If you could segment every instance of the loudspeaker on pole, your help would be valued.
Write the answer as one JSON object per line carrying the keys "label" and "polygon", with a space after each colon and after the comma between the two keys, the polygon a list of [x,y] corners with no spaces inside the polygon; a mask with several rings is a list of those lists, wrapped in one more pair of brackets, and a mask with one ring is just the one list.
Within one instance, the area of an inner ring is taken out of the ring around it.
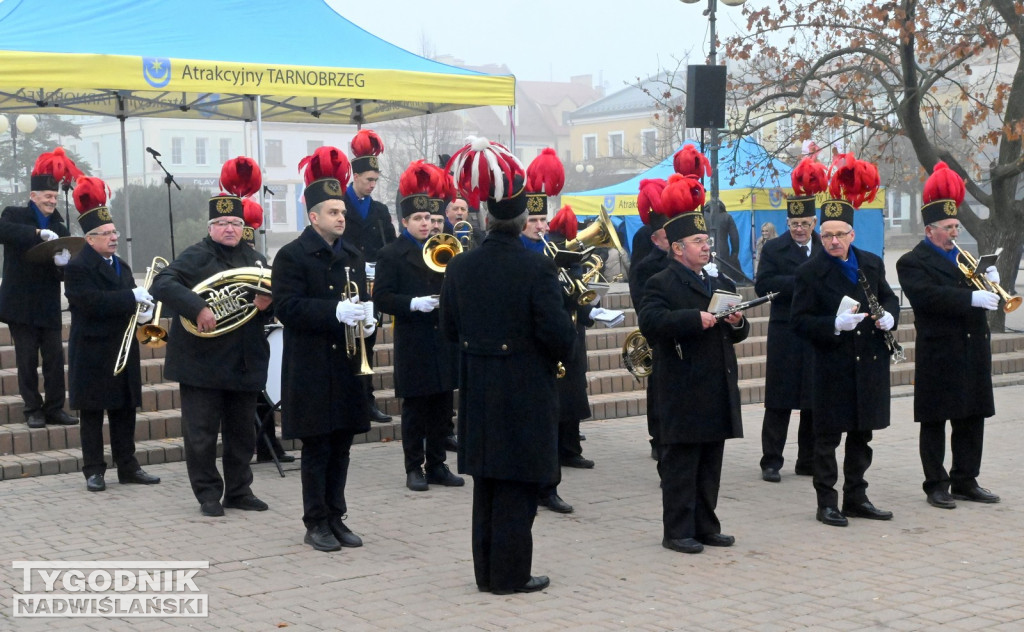
{"label": "loudspeaker on pole", "polygon": [[711,128],[720,129],[725,127],[725,105],[726,83],[727,79],[725,66],[692,65],[687,67],[686,128]]}

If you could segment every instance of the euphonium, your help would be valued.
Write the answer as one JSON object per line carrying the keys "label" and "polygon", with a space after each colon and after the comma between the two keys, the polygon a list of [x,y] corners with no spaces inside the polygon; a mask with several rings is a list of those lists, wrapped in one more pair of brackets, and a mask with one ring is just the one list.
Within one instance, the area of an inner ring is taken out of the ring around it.
{"label": "euphonium", "polygon": [[467,221],[464,220],[454,223],[452,231],[455,237],[456,236],[462,247],[462,251],[467,251],[472,248],[473,236],[473,226]]}
{"label": "euphonium", "polygon": [[[136,329],[139,315],[147,309],[143,304],[139,304],[126,329],[115,362],[113,375],[117,376],[124,371],[127,365],[128,357],[130,353],[133,334],[137,336]],[[157,256],[152,261],[148,268],[142,287],[148,290],[156,274],[168,265],[167,259]],[[155,310],[153,323],[158,319],[160,302]],[[166,331],[163,336],[166,337]]]}
{"label": "euphonium", "polygon": [[464,248],[459,239],[452,235],[441,233],[432,236],[424,243],[422,254],[424,262],[428,268],[435,272],[444,273],[448,264],[452,258],[463,252]]}
{"label": "euphonium", "polygon": [[961,272],[966,276],[968,281],[978,289],[995,293],[1004,301],[1003,311],[1009,313],[1017,309],[1021,304],[1022,300],[1021,296],[1012,296],[1002,288],[999,284],[989,281],[985,275],[985,271],[978,270],[978,261],[968,252],[959,248],[954,239],[950,242],[958,249],[957,260],[957,265]]}
{"label": "euphonium", "polygon": [[651,348],[639,329],[637,329],[628,334],[622,346],[622,358],[624,366],[634,377],[638,382],[644,377],[649,376],[653,369],[653,356]]}
{"label": "euphonium", "polygon": [[[360,369],[356,375],[372,375],[373,371],[368,362],[365,337],[363,333],[362,322],[358,322],[355,326],[345,326],[346,340],[346,351],[349,358],[354,357],[358,351],[360,358]],[[357,284],[350,279],[351,268],[346,267],[346,285],[342,300],[349,300],[355,303],[359,303],[359,293]]]}
{"label": "euphonium", "polygon": [[629,266],[629,257],[622,245],[610,217],[602,205],[596,221],[579,232],[576,238],[565,242],[564,246],[566,250],[582,250],[588,247],[614,247],[619,254],[622,267],[628,274]]}
{"label": "euphonium", "polygon": [[270,269],[261,265],[231,269],[220,272],[200,282],[192,290],[204,299],[217,321],[215,330],[207,332],[199,332],[195,323],[184,316],[179,317],[185,329],[194,335],[205,338],[217,337],[240,328],[255,316],[259,311],[252,299],[257,294],[269,294],[271,289]]}

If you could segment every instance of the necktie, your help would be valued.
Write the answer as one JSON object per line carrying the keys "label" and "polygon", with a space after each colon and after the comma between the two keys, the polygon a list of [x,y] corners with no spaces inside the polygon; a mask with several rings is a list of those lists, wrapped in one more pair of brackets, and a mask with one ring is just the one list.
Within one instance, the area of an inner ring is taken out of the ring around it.
{"label": "necktie", "polygon": [[810,246],[806,244],[801,246],[804,252],[805,256],[810,256]]}
{"label": "necktie", "polygon": [[113,263],[113,259],[111,258],[108,259],[106,259],[106,263],[107,261],[108,265],[111,265],[112,267]]}

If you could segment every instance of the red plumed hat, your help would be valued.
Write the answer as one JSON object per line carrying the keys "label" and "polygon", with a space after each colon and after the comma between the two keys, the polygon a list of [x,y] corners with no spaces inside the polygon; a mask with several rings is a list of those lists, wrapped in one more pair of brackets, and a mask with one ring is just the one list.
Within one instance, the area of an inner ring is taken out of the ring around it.
{"label": "red plumed hat", "polygon": [[561,236],[561,238],[554,236],[551,238],[557,241],[566,241],[575,239],[578,231],[578,221],[572,209],[569,205],[564,205],[549,223],[549,232]]}
{"label": "red plumed hat", "polygon": [[673,161],[673,165],[676,172],[681,175],[691,175],[695,176],[699,179],[712,174],[712,169],[709,161],[705,155],[697,150],[696,146],[689,144],[679,150],[674,156]]}
{"label": "red plumed hat", "polygon": [[53,151],[41,154],[35,162],[31,175],[30,191],[41,191],[46,190],[57,191],[61,183],[70,184],[74,180],[84,174],[66,154],[62,147],[56,147]]}
{"label": "red plumed hat", "polygon": [[637,199],[637,209],[643,224],[651,225],[654,230],[661,229],[666,219],[663,210],[662,193],[667,185],[667,181],[662,179],[644,179],[640,181]]}
{"label": "red plumed hat", "polygon": [[313,154],[302,159],[299,163],[298,170],[302,174],[306,185],[303,195],[307,211],[329,199],[344,200],[345,190],[350,177],[350,163],[345,153],[336,147],[328,146],[321,146],[315,150]]}
{"label": "red plumed hat", "polygon": [[399,179],[399,192],[402,197],[399,207],[403,218],[408,217],[418,212],[440,212],[441,195],[444,190],[443,174],[437,167],[421,159],[411,163],[402,174]]}
{"label": "red plumed hat", "polygon": [[455,184],[451,174],[442,167],[431,163],[426,163],[428,167],[436,171],[437,175],[435,182],[437,187],[430,195],[447,203],[452,201],[456,196]]}
{"label": "red plumed hat", "polygon": [[373,130],[365,129],[359,131],[353,138],[350,145],[352,153],[352,169],[354,173],[362,173],[366,171],[380,171],[378,156],[384,152],[384,143],[381,137]]}
{"label": "red plumed hat", "polygon": [[945,162],[940,161],[936,164],[923,189],[923,204],[921,210],[923,223],[930,224],[947,219],[954,219],[958,217],[958,208],[963,201],[966,193],[963,178],[949,167]]}
{"label": "red plumed hat", "polygon": [[241,198],[248,197],[260,191],[262,184],[262,176],[259,166],[253,159],[243,156],[238,157],[227,161],[223,164],[220,179],[220,186],[222,190]]}
{"label": "red plumed hat", "polygon": [[[501,144],[490,141],[483,137],[469,137],[468,143],[454,154],[445,168],[453,175],[458,193],[473,207],[478,207],[483,200],[498,202],[520,196],[525,185],[525,169],[517,157]],[[522,206],[525,211],[525,197]],[[492,213],[496,209],[488,208]]]}
{"label": "red plumed hat", "polygon": [[114,222],[106,204],[110,194],[110,189],[100,178],[83,176],[77,178],[74,190],[72,195],[75,206],[79,213],[78,221],[84,233],[87,234],[99,227]]}
{"label": "red plumed hat", "polygon": [[545,148],[530,164],[526,172],[526,193],[554,196],[559,194],[564,186],[565,178],[564,166],[553,148]]}
{"label": "red plumed hat", "polygon": [[696,175],[686,175],[674,174],[669,177],[667,185],[662,192],[662,200],[663,212],[668,219],[664,226],[668,240],[674,242],[688,236],[700,233],[707,233],[706,223],[703,214],[698,210],[705,202],[705,190]]}
{"label": "red plumed hat", "polygon": [[262,226],[264,218],[264,212],[262,206],[252,198],[245,198],[243,201],[243,218],[247,227],[253,229],[257,229]]}
{"label": "red plumed hat", "polygon": [[793,171],[791,175],[792,187],[796,196],[814,196],[827,190],[829,182],[825,165],[812,158],[804,158]]}
{"label": "red plumed hat", "polygon": [[845,153],[837,156],[830,169],[829,178],[829,193],[834,199],[847,201],[855,209],[860,207],[863,203],[874,200],[880,185],[880,177],[876,166],[869,162],[856,159],[852,153]]}

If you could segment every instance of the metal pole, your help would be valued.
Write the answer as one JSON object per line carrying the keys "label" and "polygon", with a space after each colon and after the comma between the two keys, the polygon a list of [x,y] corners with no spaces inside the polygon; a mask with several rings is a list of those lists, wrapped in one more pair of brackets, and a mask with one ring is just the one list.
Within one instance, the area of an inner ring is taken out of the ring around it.
{"label": "metal pole", "polygon": [[12,136],[12,151],[14,164],[13,174],[14,172],[14,189],[15,197],[17,198],[20,191],[20,184],[21,170],[17,160],[17,132],[16,119],[9,117]]}
{"label": "metal pole", "polygon": [[123,181],[123,186],[122,190],[125,202],[125,224],[127,248],[127,259],[129,266],[134,269],[132,252],[132,233],[131,226],[129,197],[128,192],[128,178],[127,157],[126,142],[125,115],[118,116],[120,122],[121,142],[122,173]]}
{"label": "metal pole", "polygon": [[[255,100],[255,104],[257,128],[257,162],[261,169],[264,181],[267,171],[264,164],[265,159],[264,152],[264,141],[263,136],[261,96],[256,94]],[[269,219],[266,209],[266,196],[262,187],[259,194],[260,198],[260,204],[264,211],[264,220],[260,230],[262,241],[262,247],[261,251],[265,257],[268,251],[267,244],[266,225]]]}
{"label": "metal pole", "polygon": [[[713,126],[710,132],[710,153],[709,160],[712,166],[711,183],[711,194],[710,198],[716,213],[719,209],[718,205],[719,197],[719,164],[718,160],[719,144],[719,130]],[[710,39],[708,61],[708,66],[717,66],[716,12],[717,0],[708,0],[708,8]]]}

